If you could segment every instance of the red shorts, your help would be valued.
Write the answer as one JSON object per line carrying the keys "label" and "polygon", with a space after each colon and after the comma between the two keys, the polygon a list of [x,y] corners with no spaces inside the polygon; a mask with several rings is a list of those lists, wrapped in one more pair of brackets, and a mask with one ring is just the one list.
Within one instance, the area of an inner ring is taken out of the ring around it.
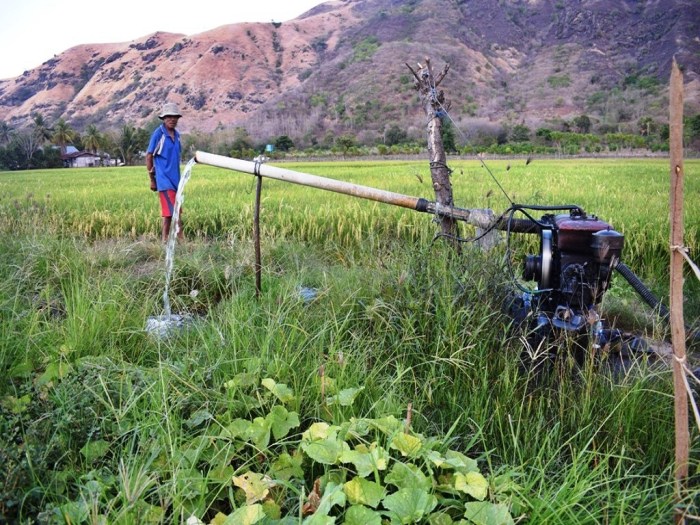
{"label": "red shorts", "polygon": [[162,217],[172,217],[176,201],[176,191],[172,190],[165,190],[159,192],[160,201],[161,205],[161,213]]}

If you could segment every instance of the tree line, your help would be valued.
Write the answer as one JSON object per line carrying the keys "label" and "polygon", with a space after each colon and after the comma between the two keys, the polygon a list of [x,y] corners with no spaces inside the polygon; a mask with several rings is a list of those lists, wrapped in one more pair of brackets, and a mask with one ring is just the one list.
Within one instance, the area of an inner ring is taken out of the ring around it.
{"label": "tree line", "polygon": [[[442,126],[443,142],[448,153],[470,155],[480,153],[503,155],[537,154],[556,155],[600,154],[614,152],[668,152],[668,124],[655,121],[649,117],[639,118],[636,133],[621,133],[614,127],[599,126],[593,131],[591,120],[587,115],[581,115],[554,128],[544,127],[532,129],[522,123],[513,125],[499,124],[472,128],[466,133],[447,117]],[[41,113],[34,113],[29,127],[17,131],[4,121],[0,121],[0,170],[12,170],[58,168],[67,165],[64,156],[69,145],[100,156],[105,165],[134,165],[142,163],[151,131],[161,123],[155,118],[143,128],[124,123],[119,129],[103,131],[90,123],[81,134],[62,118],[50,124]],[[287,135],[253,139],[244,126],[207,133],[198,131],[182,134],[183,156],[190,158],[198,150],[239,158],[252,158],[262,153],[274,158],[315,156],[408,155],[419,154],[426,149],[425,139],[416,139],[396,124],[387,124],[380,138],[370,143],[362,142],[353,132],[327,133],[320,137],[306,137],[297,144]],[[700,152],[700,114],[685,117],[685,145],[691,151]]]}

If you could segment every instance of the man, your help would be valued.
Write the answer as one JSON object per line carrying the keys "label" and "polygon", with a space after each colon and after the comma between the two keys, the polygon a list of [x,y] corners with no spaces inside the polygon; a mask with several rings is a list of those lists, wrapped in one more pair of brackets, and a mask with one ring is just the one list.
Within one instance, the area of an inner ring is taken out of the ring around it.
{"label": "man", "polygon": [[[178,186],[180,181],[180,164],[181,150],[180,135],[176,128],[178,121],[181,116],[176,104],[168,102],[164,104],[159,116],[162,121],[161,125],[152,133],[147,150],[146,159],[146,166],[149,174],[151,190],[159,192],[163,222],[162,223],[162,241],[167,242],[169,235]],[[182,222],[178,218],[178,239],[183,239]]]}

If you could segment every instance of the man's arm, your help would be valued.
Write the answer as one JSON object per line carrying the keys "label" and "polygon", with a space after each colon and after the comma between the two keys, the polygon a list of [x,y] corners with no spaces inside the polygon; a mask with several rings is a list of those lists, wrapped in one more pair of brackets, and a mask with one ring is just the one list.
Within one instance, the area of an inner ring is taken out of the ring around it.
{"label": "man's arm", "polygon": [[150,187],[152,191],[157,191],[157,188],[155,174],[155,169],[153,159],[153,153],[146,153],[146,165],[150,180]]}

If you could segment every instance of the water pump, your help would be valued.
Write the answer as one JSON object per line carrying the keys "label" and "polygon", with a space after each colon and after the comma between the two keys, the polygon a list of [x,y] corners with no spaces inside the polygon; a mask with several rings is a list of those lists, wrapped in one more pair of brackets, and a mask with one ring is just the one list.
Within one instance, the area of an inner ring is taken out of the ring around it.
{"label": "water pump", "polygon": [[[522,269],[522,281],[535,284],[530,289],[518,284],[520,293],[509,301],[509,312],[519,326],[527,330],[530,346],[540,346],[542,340],[565,336],[578,343],[580,347],[606,348],[618,343],[621,357],[625,358],[629,352],[650,352],[645,340],[608,327],[599,314],[599,307],[605,293],[609,287],[613,273],[616,269],[626,278],[652,307],[664,307],[620,260],[624,245],[624,235],[614,230],[611,225],[575,206],[555,207],[528,207],[520,205],[516,208],[520,211],[529,208],[551,211],[568,211],[568,213],[548,213],[538,219],[530,218],[531,228],[529,232],[539,234],[539,253],[525,256]],[[517,231],[524,231],[520,225]]]}

